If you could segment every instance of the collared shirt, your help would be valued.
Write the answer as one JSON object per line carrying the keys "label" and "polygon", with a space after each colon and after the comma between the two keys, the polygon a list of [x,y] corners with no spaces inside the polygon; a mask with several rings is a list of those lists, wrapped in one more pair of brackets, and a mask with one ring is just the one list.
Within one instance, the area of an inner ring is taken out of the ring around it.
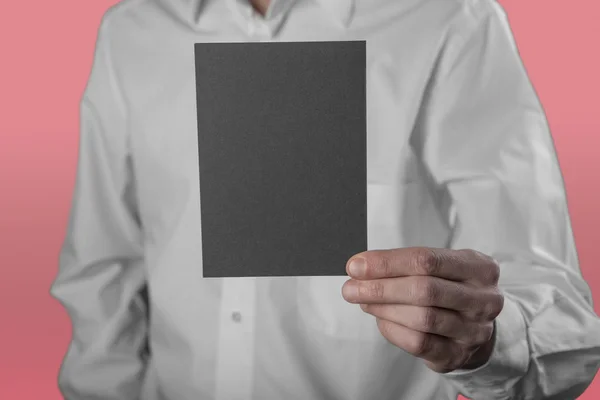
{"label": "collared shirt", "polygon": [[[81,134],[77,177],[69,225],[52,294],[64,305],[73,322],[73,339],[60,372],[59,384],[66,400],[267,400],[455,399],[458,392],[475,399],[573,399],[590,383],[600,361],[600,321],[592,309],[590,292],[580,273],[561,175],[545,116],[520,59],[502,8],[492,0],[274,0],[263,18],[245,0],[124,0],[106,13],[100,27],[93,67],[81,104]],[[201,227],[193,46],[199,42],[322,41],[330,40],[366,40],[367,58],[368,222],[369,250],[421,246],[476,249],[495,258],[501,264],[501,286],[507,301],[496,322],[496,345],[490,361],[478,369],[437,375],[417,359],[386,341],[378,331],[373,317],[343,300],[340,289],[347,277],[299,277],[206,279],[202,278]]]}

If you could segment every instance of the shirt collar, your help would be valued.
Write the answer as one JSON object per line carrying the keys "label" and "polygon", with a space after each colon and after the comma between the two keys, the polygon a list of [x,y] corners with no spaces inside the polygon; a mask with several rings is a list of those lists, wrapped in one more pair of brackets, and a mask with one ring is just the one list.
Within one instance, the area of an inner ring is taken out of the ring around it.
{"label": "shirt collar", "polygon": [[[356,0],[315,0],[319,5],[344,27],[346,27],[350,24],[354,11]],[[265,20],[270,21],[281,21],[297,0],[272,0],[265,16]],[[252,7],[249,0],[227,0],[229,6],[232,11],[243,18],[248,18],[252,13]]]}

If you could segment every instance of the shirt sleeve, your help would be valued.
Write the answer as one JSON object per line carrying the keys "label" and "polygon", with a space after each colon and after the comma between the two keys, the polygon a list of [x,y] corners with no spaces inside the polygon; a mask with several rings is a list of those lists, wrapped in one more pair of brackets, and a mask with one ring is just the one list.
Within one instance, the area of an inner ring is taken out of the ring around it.
{"label": "shirt sleeve", "polygon": [[80,135],[76,180],[66,235],[60,253],[58,274],[51,288],[51,293],[65,308],[72,322],[72,338],[59,373],[59,387],[66,400],[118,400],[138,398],[145,368],[147,320],[141,225],[137,216],[134,183],[128,149],[126,113],[111,64],[111,54],[108,47],[107,20],[110,10],[104,16],[98,34],[92,68],[80,105]]}
{"label": "shirt sleeve", "polygon": [[443,198],[449,198],[440,208],[452,230],[450,248],[471,248],[487,254],[497,260],[501,267],[500,287],[506,297],[504,308],[496,321],[495,347],[488,363],[474,370],[462,370],[442,375],[464,395],[473,399],[565,399],[575,399],[589,386],[600,365],[600,321],[593,309],[590,290],[580,273],[562,177],[546,118],[520,58],[503,9],[493,0],[473,1],[458,20],[455,29],[445,37],[413,137],[413,145],[430,174],[433,188]]}

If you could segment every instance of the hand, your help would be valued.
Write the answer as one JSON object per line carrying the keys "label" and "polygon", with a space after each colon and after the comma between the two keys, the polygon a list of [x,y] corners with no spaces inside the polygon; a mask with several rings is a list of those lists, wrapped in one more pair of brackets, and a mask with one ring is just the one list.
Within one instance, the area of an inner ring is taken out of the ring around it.
{"label": "hand", "polygon": [[426,365],[435,372],[446,373],[456,369],[472,369],[486,363],[490,356],[494,345],[494,321],[503,308],[504,299],[497,286],[500,272],[498,264],[491,258],[476,251],[423,248],[407,248],[403,249],[369,251],[355,255],[347,264],[348,275],[352,278],[345,283],[342,289],[343,297],[350,303],[360,304],[362,310],[376,317],[379,330],[388,341],[415,356],[423,359]]}

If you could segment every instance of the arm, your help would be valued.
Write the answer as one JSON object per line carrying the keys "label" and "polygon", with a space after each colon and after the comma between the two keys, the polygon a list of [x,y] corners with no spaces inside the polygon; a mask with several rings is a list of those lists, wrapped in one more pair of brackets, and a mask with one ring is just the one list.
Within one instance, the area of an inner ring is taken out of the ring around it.
{"label": "arm", "polygon": [[501,265],[500,286],[505,296],[504,308],[495,323],[495,343],[490,361],[477,369],[457,371],[443,375],[464,395],[476,399],[575,399],[589,386],[600,364],[600,322],[592,307],[590,291],[579,270],[562,178],[544,113],[521,62],[503,11],[494,0],[471,2],[469,10],[462,15],[456,25],[460,33],[449,34],[438,62],[434,80],[424,102],[421,116],[413,137],[413,145],[431,174],[434,190],[445,193],[450,201],[440,206],[452,230],[451,248],[471,248],[490,255]]}
{"label": "arm", "polygon": [[112,70],[108,43],[106,14],[98,34],[92,70],[81,103],[79,153],[76,180],[66,238],[60,252],[59,271],[50,292],[66,309],[72,322],[72,339],[59,375],[59,387],[67,400],[118,400],[138,398],[144,370],[144,353],[147,330],[144,266],[142,262],[142,234],[136,214],[135,194],[129,161],[124,103],[120,96]]}

